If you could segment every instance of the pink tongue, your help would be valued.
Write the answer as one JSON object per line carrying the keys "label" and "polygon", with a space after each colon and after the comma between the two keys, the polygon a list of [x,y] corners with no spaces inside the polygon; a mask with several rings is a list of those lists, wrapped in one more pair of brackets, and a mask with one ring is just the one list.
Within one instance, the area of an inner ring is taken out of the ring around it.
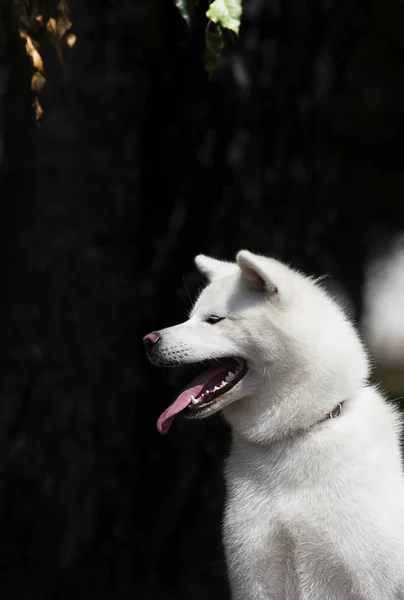
{"label": "pink tongue", "polygon": [[157,423],[157,429],[162,435],[167,433],[175,416],[187,407],[191,402],[191,396],[196,398],[211,379],[216,376],[225,371],[225,367],[223,363],[219,366],[211,368],[198,375],[189,385],[165,411],[160,416]]}

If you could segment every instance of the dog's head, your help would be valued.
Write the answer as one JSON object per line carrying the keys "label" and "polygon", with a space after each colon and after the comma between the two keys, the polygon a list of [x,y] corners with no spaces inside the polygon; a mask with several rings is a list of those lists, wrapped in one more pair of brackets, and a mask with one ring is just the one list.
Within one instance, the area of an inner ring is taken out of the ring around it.
{"label": "dog's head", "polygon": [[[317,402],[312,406],[306,400],[306,412],[310,412],[308,419],[314,418],[313,411],[322,415],[323,411],[343,399],[361,384],[367,375],[367,359],[357,335],[339,307],[318,284],[276,260],[255,255],[247,251],[239,251],[234,264],[201,255],[194,259],[198,268],[210,282],[198,297],[187,322],[148,334],[144,339],[148,357],[157,366],[198,365],[198,374],[159,419],[158,428],[163,434],[167,431],[175,415],[181,412],[188,418],[204,418],[226,407],[225,414],[233,425],[245,429],[258,419],[266,421],[280,411],[290,421],[299,418],[299,408],[303,402],[297,402],[297,391],[302,396],[310,394]],[[284,405],[289,397],[289,410],[297,414],[286,415]],[[326,400],[321,399],[322,394],[326,395]]]}

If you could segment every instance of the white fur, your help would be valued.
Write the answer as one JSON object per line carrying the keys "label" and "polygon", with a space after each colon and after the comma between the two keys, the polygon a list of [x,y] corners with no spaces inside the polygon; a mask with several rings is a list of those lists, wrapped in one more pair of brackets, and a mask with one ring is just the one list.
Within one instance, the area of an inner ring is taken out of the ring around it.
{"label": "white fur", "polygon": [[[224,520],[224,541],[233,600],[404,600],[404,484],[399,443],[400,426],[398,416],[374,386],[368,385],[369,366],[366,353],[354,328],[338,306],[317,283],[277,261],[242,251],[237,256],[237,263],[226,263],[202,256],[196,257],[197,266],[211,281],[199,297],[187,322],[161,331],[159,354],[161,362],[192,362],[215,357],[237,356],[247,360],[248,374],[208,412],[222,410],[233,430],[233,443],[226,467],[227,496]],[[340,417],[318,423],[342,400],[344,404]],[[226,318],[213,325],[203,321],[212,313]]]}

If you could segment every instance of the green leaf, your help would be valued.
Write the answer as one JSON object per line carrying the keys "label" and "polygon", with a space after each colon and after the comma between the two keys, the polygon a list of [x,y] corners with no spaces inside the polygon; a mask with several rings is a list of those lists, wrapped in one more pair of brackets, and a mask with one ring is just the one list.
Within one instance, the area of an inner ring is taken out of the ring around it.
{"label": "green leaf", "polygon": [[205,36],[205,64],[206,70],[210,73],[214,70],[218,58],[224,46],[223,38],[221,32],[215,33],[210,31],[206,31]]}
{"label": "green leaf", "polygon": [[242,0],[215,0],[211,4],[206,14],[209,19],[215,23],[238,34],[242,12]]}

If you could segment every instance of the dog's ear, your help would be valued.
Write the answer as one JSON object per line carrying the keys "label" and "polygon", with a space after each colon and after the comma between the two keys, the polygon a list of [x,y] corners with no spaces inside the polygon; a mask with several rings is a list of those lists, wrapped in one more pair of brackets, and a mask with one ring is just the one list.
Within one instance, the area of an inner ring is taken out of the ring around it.
{"label": "dog's ear", "polygon": [[266,268],[265,262],[265,258],[256,255],[246,250],[243,250],[238,252],[236,259],[238,265],[242,273],[243,278],[255,289],[259,291],[266,292],[272,295],[279,293],[277,287],[269,275]]}
{"label": "dog's ear", "polygon": [[237,265],[234,263],[227,262],[215,259],[202,254],[195,257],[195,262],[196,266],[201,273],[210,281],[233,274],[237,272]]}

